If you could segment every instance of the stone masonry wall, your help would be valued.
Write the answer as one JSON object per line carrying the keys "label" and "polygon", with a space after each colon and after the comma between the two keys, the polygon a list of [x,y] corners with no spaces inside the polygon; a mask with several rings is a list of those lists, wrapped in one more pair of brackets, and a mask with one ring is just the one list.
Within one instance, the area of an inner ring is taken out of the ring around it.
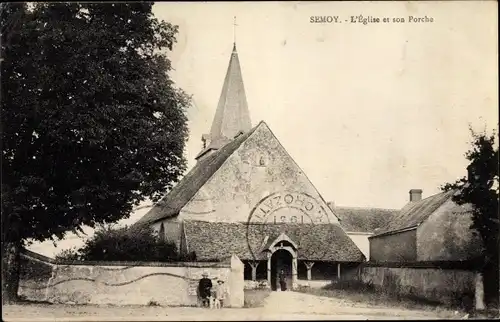
{"label": "stone masonry wall", "polygon": [[417,256],[416,251],[416,229],[409,231],[403,232],[391,235],[382,236],[373,238],[370,238],[370,261],[415,261]]}
{"label": "stone masonry wall", "polygon": [[165,234],[165,239],[171,242],[174,242],[176,246],[178,251],[180,251],[181,243],[181,224],[176,217],[171,218],[167,218],[162,221],[157,222],[152,225],[153,230],[157,233],[159,233],[161,224],[163,223]]}
{"label": "stone masonry wall", "polygon": [[50,265],[52,271],[51,275],[44,274],[44,278],[37,276],[24,275],[20,282],[19,295],[29,300],[57,303],[92,304],[133,305],[146,305],[151,301],[167,306],[189,306],[197,304],[196,288],[203,272],[207,272],[212,280],[216,277],[225,281],[229,291],[228,304],[232,307],[242,307],[244,302],[243,291],[244,284],[243,277],[243,263],[234,255],[228,263],[114,263],[55,265]]}
{"label": "stone masonry wall", "polygon": [[477,273],[472,271],[453,269],[425,268],[410,268],[374,267],[360,267],[360,278],[365,283],[372,283],[376,288],[380,288],[386,291],[390,290],[401,295],[410,295],[415,297],[438,302],[445,304],[456,304],[457,301],[462,301],[467,296],[473,301],[476,288],[476,283]]}

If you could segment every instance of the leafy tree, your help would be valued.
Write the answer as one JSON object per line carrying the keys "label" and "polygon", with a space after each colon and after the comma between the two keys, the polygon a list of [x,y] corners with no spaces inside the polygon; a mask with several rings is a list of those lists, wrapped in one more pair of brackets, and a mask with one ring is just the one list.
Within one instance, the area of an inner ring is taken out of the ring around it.
{"label": "leafy tree", "polygon": [[498,305],[499,278],[499,215],[498,211],[499,193],[499,159],[498,148],[495,143],[495,136],[482,133],[476,133],[471,129],[473,139],[471,148],[465,155],[470,162],[468,169],[468,176],[460,179],[453,183],[447,183],[442,188],[445,192],[455,188],[458,192],[452,199],[458,204],[470,204],[473,206],[472,219],[473,222],[471,228],[480,235],[484,248],[484,261],[483,272],[485,296],[487,304],[494,305]]}
{"label": "leafy tree", "polygon": [[31,239],[39,241],[62,238],[67,231],[81,231],[82,226],[113,222],[128,216],[133,208],[146,198],[156,201],[175,183],[186,168],[183,152],[188,134],[186,112],[190,99],[183,91],[175,87],[168,74],[172,67],[167,55],[176,41],[177,26],[156,19],[152,13],[152,2],[126,3],[73,3],[36,3],[28,6],[24,3],[2,3],[1,17],[2,29],[1,58],[2,166],[2,298],[7,302],[16,299],[19,277],[19,249]]}
{"label": "leafy tree", "polygon": [[55,258],[54,258],[56,262],[75,261],[81,261],[83,260],[79,250],[75,247],[72,248],[63,250],[59,253],[55,255]]}
{"label": "leafy tree", "polygon": [[65,250],[56,256],[56,260],[61,261],[71,261],[75,260],[82,261],[145,261],[166,262],[190,260],[195,260],[195,255],[181,256],[177,253],[177,248],[175,243],[166,241],[153,232],[151,226],[131,226],[133,227],[113,228],[106,228],[98,230],[92,238],[86,241],[85,245],[78,250],[73,249]]}

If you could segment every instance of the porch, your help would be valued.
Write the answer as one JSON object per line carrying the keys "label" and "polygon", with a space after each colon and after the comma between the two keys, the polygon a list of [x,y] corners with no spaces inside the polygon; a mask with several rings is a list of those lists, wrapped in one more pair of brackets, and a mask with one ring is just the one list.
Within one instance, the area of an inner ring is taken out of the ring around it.
{"label": "porch", "polygon": [[285,247],[268,254],[267,260],[243,260],[244,266],[244,272],[245,288],[255,288],[262,287],[264,282],[273,290],[280,290],[279,274],[282,269],[286,277],[287,289],[295,289],[301,286],[306,286],[315,288],[319,288],[328,285],[334,280],[340,279],[345,274],[352,274],[360,263],[340,262],[300,259],[297,253]]}

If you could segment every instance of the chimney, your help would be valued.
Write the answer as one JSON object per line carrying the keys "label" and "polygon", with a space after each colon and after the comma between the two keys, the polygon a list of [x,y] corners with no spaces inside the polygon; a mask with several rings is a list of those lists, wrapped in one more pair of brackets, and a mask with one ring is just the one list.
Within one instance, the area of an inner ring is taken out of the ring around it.
{"label": "chimney", "polygon": [[422,192],[424,192],[420,189],[412,189],[409,191],[410,197],[410,202],[414,202],[422,200]]}
{"label": "chimney", "polygon": [[211,142],[210,139],[210,135],[208,134],[203,134],[202,137],[202,150],[208,147]]}
{"label": "chimney", "polygon": [[480,176],[477,174],[476,173],[475,165],[471,164],[467,167],[467,180],[470,182],[478,181]]}

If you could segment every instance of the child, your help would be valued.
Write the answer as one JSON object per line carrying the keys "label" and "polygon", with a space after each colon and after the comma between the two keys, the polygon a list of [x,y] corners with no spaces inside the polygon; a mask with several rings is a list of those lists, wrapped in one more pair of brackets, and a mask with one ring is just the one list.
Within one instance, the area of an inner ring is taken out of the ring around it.
{"label": "child", "polygon": [[220,304],[221,309],[222,308],[224,304],[224,300],[225,300],[228,294],[228,291],[225,284],[223,280],[218,280],[217,284],[215,288],[215,294],[216,298]]}

